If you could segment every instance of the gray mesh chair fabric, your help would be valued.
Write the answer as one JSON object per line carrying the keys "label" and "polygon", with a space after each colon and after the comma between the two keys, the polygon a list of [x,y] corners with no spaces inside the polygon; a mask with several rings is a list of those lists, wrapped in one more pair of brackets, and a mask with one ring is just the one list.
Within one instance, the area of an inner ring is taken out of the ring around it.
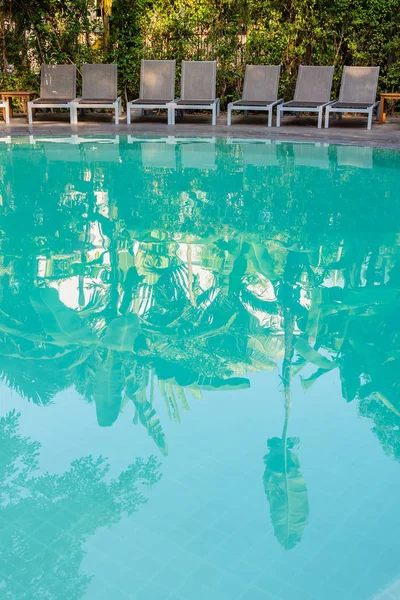
{"label": "gray mesh chair fabric", "polygon": [[31,125],[33,121],[33,112],[35,108],[66,108],[70,110],[70,122],[74,123],[76,119],[74,101],[76,97],[76,65],[51,65],[43,64],[41,67],[41,76],[40,97],[32,101],[28,102],[28,121]]}
{"label": "gray mesh chair fabric", "polygon": [[330,101],[330,97],[334,70],[334,66],[308,66],[300,65],[294,96],[294,102],[305,103],[326,103]]}
{"label": "gray mesh chair fabric", "polygon": [[367,128],[371,130],[372,122],[372,112],[377,109],[379,104],[376,100],[379,72],[381,67],[369,67],[345,66],[343,69],[339,99],[337,102],[333,102],[327,109],[325,119],[325,127],[329,127],[329,116],[331,112],[336,113],[350,112],[351,113],[363,113],[368,115]]}
{"label": "gray mesh chair fabric", "polygon": [[82,64],[82,97],[79,102],[82,103],[85,101],[96,101],[108,103],[113,102],[117,99],[117,64]]}
{"label": "gray mesh chair fabric", "polygon": [[294,99],[279,106],[277,110],[277,126],[280,126],[281,115],[285,112],[314,112],[318,113],[318,128],[322,127],[323,110],[329,104],[331,92],[334,70],[334,66],[308,66],[300,65],[295,90]]}
{"label": "gray mesh chair fabric", "polygon": [[41,75],[40,98],[34,101],[36,103],[51,101],[67,102],[76,98],[76,65],[49,65],[43,64],[41,68]]}
{"label": "gray mesh chair fabric", "polygon": [[216,95],[216,61],[182,61],[181,86],[181,97],[171,104],[169,124],[175,124],[175,111],[184,109],[195,110],[212,110],[212,124],[216,125],[216,119],[220,111],[220,102]]}
{"label": "gray mesh chair fabric", "polygon": [[156,108],[160,109],[164,108],[168,110],[168,123],[170,120],[170,107],[167,105],[174,99],[176,62],[175,60],[143,60],[141,62],[140,90],[140,94],[138,98],[129,102],[127,106],[127,123],[131,124],[131,109],[137,109]]}
{"label": "gray mesh chair fabric", "polygon": [[275,66],[259,65],[248,65],[246,66],[242,101],[252,101],[266,103],[270,103],[277,100],[278,96],[278,90],[281,67],[280,65]]}
{"label": "gray mesh chair fabric", "polygon": [[339,102],[351,104],[353,103],[369,105],[375,103],[376,99],[378,80],[380,67],[364,67],[344,66],[339,97]]}
{"label": "gray mesh chair fabric", "polygon": [[194,101],[206,103],[206,101],[210,103],[216,99],[216,61],[182,61],[181,98],[181,104],[190,103]]}
{"label": "gray mesh chair fabric", "polygon": [[121,111],[121,99],[117,94],[117,80],[118,68],[116,64],[84,64],[82,67],[82,97],[76,100],[75,105],[76,109],[93,108],[110,108],[114,110],[115,116],[115,124],[119,124],[119,115]]}
{"label": "gray mesh chair fabric", "polygon": [[268,126],[272,125],[272,108],[282,101],[282,99],[278,101],[278,91],[281,66],[277,65],[272,66],[268,65],[246,65],[243,94],[241,99],[228,105],[227,120],[228,127],[231,123],[231,114],[233,110],[242,110],[246,111],[253,110],[261,110],[268,111],[269,115],[268,120]]}
{"label": "gray mesh chair fabric", "polygon": [[141,67],[140,92],[140,99],[150,100],[149,101],[160,100],[168,102],[174,100],[175,84],[175,80],[176,60],[141,60]]}

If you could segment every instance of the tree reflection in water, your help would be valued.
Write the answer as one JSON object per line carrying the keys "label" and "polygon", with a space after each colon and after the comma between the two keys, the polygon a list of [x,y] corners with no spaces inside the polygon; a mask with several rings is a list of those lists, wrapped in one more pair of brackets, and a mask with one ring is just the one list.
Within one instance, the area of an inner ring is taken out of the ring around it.
{"label": "tree reflection in water", "polygon": [[147,502],[145,491],[160,479],[159,463],[153,456],[146,460],[138,458],[114,479],[109,478],[109,465],[103,457],[94,458],[90,455],[73,461],[64,474],[38,474],[40,444],[22,435],[19,429],[19,414],[13,411],[0,419],[0,443],[2,450],[0,457],[0,581],[1,597],[8,599],[35,600],[63,598],[73,600],[79,600],[84,594],[91,578],[80,571],[84,555],[83,544],[98,528],[115,524],[125,515],[132,515],[143,504]]}
{"label": "tree reflection in water", "polygon": [[[299,377],[306,390],[331,369],[339,370],[344,400],[359,402],[360,414],[374,419],[374,430],[385,451],[398,457],[400,416],[399,365],[400,255],[396,225],[400,216],[400,205],[392,169],[400,167],[397,155],[371,149],[369,168],[361,169],[356,148],[317,148],[313,145],[273,144],[252,154],[247,144],[209,141],[207,165],[201,169],[201,142],[164,145],[158,159],[157,146],[145,141],[109,146],[108,155],[98,142],[78,144],[70,162],[59,162],[51,144],[43,142],[30,149],[18,145],[7,151],[2,148],[0,272],[1,315],[0,324],[1,378],[13,389],[35,403],[47,405],[59,391],[73,385],[86,400],[95,404],[99,426],[111,426],[127,402],[135,406],[134,423],[142,424],[164,455],[169,450],[154,401],[154,388],[158,385],[170,418],[176,422],[202,390],[239,389],[250,386],[246,373],[281,369],[286,421],[281,438],[269,439],[264,482],[277,538],[288,549],[300,540],[308,517],[307,490],[294,449],[296,438],[288,438],[292,377]],[[289,495],[297,497],[298,512],[291,527],[287,508]],[[13,177],[15,167],[25,168],[33,164],[31,180]],[[377,202],[376,189],[384,190]]]}

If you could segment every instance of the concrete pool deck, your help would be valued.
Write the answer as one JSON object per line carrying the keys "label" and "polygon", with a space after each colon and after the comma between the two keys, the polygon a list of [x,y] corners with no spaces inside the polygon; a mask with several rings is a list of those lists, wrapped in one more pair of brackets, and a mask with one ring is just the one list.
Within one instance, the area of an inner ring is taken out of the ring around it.
{"label": "concrete pool deck", "polygon": [[125,113],[121,118],[119,126],[114,125],[111,114],[91,113],[80,119],[78,125],[73,126],[69,125],[69,116],[65,113],[41,113],[30,127],[25,116],[15,116],[9,125],[0,122],[0,137],[37,135],[41,136],[96,135],[179,136],[206,136],[314,142],[337,144],[357,145],[396,149],[400,150],[400,119],[394,118],[383,124],[373,122],[372,130],[368,131],[366,127],[366,118],[354,118],[332,119],[330,128],[317,130],[315,117],[285,118],[281,127],[267,127],[265,117],[251,116],[247,118],[240,116],[233,116],[231,128],[226,125],[226,115],[222,114],[217,121],[217,125],[213,128],[209,115],[186,115],[173,126],[167,126],[166,115],[160,114],[134,118],[131,125],[127,125]]}

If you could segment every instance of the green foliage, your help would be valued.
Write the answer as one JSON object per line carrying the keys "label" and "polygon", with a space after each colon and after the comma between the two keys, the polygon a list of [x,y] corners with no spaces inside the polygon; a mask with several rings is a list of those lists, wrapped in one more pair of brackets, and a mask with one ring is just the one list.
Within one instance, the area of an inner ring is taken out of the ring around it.
{"label": "green foliage", "polygon": [[337,94],[342,65],[381,65],[380,90],[390,91],[397,88],[400,75],[400,16],[397,0],[271,0],[175,0],[113,0],[111,10],[96,11],[96,0],[32,0],[28,2],[13,0],[0,0],[0,87],[13,89],[37,87],[39,66],[43,62],[73,62],[79,66],[84,62],[115,61],[119,64],[120,91],[126,100],[138,93],[140,58],[177,59],[178,63],[183,59],[218,59],[218,93],[224,103],[239,96],[245,64],[282,64],[281,93],[288,96],[293,90],[299,64],[333,64],[337,67],[334,85]]}

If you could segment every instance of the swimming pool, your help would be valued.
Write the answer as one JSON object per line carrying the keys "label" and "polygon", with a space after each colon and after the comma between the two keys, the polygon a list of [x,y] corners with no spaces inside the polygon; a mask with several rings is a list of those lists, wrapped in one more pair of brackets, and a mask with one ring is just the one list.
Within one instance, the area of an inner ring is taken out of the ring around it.
{"label": "swimming pool", "polygon": [[205,138],[16,138],[0,145],[0,559],[0,597],[11,600],[167,600],[379,600],[400,597],[399,527],[400,461],[400,294],[400,153],[372,148]]}

